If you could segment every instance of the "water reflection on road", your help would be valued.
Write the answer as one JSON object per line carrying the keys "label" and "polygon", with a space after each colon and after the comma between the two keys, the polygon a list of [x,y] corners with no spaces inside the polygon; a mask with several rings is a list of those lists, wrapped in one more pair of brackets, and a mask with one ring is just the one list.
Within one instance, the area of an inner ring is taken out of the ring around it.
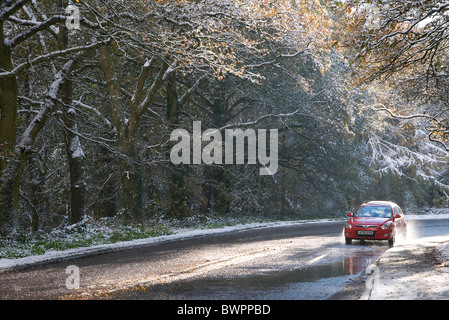
{"label": "water reflection on road", "polygon": [[[350,246],[344,245],[339,237],[335,237],[335,242],[327,245],[329,254],[324,254],[322,260],[313,256],[309,261],[304,263],[304,251],[293,252],[283,257],[277,257],[276,265],[298,265],[287,269],[274,268],[271,262],[259,262],[255,265],[245,265],[235,266],[233,274],[215,273],[199,278],[151,286],[141,290],[129,291],[116,295],[114,299],[197,299],[201,300],[222,299],[249,299],[254,300],[263,299],[272,300],[281,299],[286,300],[309,299],[326,299],[346,286],[348,282],[357,277],[383,252],[388,249],[388,245],[375,243],[360,244],[356,242]],[[249,273],[248,269],[253,269]]]}
{"label": "water reflection on road", "polygon": [[[148,286],[141,290],[128,291],[116,294],[111,298],[120,299],[200,299],[204,300],[221,299],[272,299],[294,300],[301,299],[327,299],[364,273],[367,267],[371,264],[385,251],[389,249],[388,244],[384,242],[368,241],[364,242],[354,241],[352,245],[345,245],[342,234],[334,234],[325,236],[291,238],[292,248],[286,250],[279,254],[269,256],[224,268],[215,270],[187,280]],[[415,241],[424,236],[429,236],[448,232],[449,220],[442,221],[410,221],[409,241]]]}

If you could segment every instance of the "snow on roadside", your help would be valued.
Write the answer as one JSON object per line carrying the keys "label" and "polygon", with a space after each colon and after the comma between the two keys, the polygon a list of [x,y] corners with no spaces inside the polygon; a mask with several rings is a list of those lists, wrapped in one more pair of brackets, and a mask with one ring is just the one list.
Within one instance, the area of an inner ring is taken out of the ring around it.
{"label": "snow on roadside", "polygon": [[442,259],[446,264],[449,268],[449,242],[442,245],[441,244],[440,251]]}
{"label": "snow on roadside", "polygon": [[364,295],[360,299],[365,300],[447,300],[449,296],[449,235],[424,238],[414,241],[400,244],[388,250],[378,259],[372,275],[368,276],[368,282],[372,285],[368,285]]}
{"label": "snow on roadside", "polygon": [[85,247],[60,251],[51,250],[41,255],[37,255],[14,259],[0,259],[0,273],[13,269],[57,260],[61,260],[89,255],[131,248],[152,244],[156,244],[193,238],[206,235],[221,234],[232,232],[256,229],[275,227],[289,226],[299,224],[343,222],[343,220],[318,219],[320,220],[306,220],[278,222],[241,224],[213,229],[183,229],[177,230],[174,234],[154,237],[114,243],[110,244],[97,245],[89,247]]}
{"label": "snow on roadside", "polygon": [[449,213],[442,213],[440,214],[431,214],[413,215],[406,215],[406,219],[409,220],[421,220],[440,219],[448,219],[449,217]]}

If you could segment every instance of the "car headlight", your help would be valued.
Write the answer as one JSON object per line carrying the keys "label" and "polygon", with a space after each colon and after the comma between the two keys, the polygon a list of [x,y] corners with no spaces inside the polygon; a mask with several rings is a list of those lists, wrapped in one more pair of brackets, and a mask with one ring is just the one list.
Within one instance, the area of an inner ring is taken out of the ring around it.
{"label": "car headlight", "polygon": [[351,224],[348,222],[346,222],[345,227],[349,229],[352,229],[353,228],[352,224]]}
{"label": "car headlight", "polygon": [[380,229],[384,230],[387,229],[391,228],[392,224],[391,222],[388,222],[380,226]]}

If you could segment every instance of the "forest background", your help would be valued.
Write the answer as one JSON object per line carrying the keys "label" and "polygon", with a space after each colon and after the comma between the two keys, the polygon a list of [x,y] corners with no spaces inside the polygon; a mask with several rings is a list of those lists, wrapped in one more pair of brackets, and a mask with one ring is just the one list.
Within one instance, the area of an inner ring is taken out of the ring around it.
{"label": "forest background", "polygon": [[[338,218],[362,202],[375,199],[395,201],[409,214],[448,206],[447,108],[449,101],[447,35],[449,2],[440,1],[417,2],[413,1],[211,0],[78,0],[2,0],[0,6],[0,225],[2,246],[12,243],[32,244],[32,253],[38,253],[50,248],[84,245],[98,241],[115,241],[170,232],[166,224],[199,225],[236,218],[280,220]],[[202,121],[203,128],[226,129],[277,129],[279,133],[279,169],[275,175],[260,176],[259,166],[248,164],[224,165],[175,165],[170,162],[170,132],[180,128],[192,132],[192,121]],[[85,234],[88,226],[101,224],[112,228],[109,234]],[[66,243],[60,239],[79,231],[83,235]],[[21,254],[0,250],[3,258]]]}

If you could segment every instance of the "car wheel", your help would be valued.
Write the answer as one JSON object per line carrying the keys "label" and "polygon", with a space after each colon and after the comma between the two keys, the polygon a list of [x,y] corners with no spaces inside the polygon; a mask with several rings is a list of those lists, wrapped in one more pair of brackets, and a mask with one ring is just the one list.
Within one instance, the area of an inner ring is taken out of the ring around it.
{"label": "car wheel", "polygon": [[351,244],[352,243],[352,239],[348,238],[345,238],[346,245],[347,244]]}
{"label": "car wheel", "polygon": [[390,248],[394,246],[395,240],[395,234],[391,235],[393,236],[388,240],[388,243]]}

